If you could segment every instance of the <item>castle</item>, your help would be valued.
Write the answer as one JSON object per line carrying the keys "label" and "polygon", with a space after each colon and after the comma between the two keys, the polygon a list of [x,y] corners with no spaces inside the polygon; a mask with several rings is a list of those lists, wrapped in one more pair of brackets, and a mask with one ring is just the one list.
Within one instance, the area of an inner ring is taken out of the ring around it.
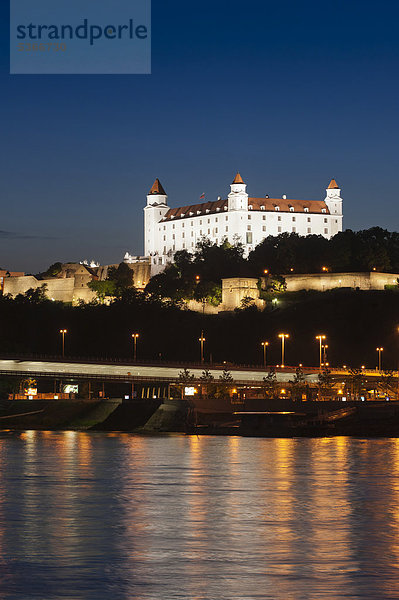
{"label": "castle", "polygon": [[238,172],[227,198],[175,208],[168,207],[168,196],[157,178],[147,196],[147,203],[144,209],[144,255],[151,258],[151,274],[159,272],[169,263],[173,262],[174,253],[180,250],[194,251],[197,243],[203,238],[208,238],[212,243],[220,244],[226,240],[232,244],[239,242],[243,244],[246,255],[267,236],[275,236],[281,233],[296,233],[303,236],[314,234],[329,238],[342,231],[342,223],[343,217],[341,191],[334,178],[326,190],[325,200],[301,200],[287,199],[286,195],[280,198],[258,197],[250,197],[246,190],[247,186]]}

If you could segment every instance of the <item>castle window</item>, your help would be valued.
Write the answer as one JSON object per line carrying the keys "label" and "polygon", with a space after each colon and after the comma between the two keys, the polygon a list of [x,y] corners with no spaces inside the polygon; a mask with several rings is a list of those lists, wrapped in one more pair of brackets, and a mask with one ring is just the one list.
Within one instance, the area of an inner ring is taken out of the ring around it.
{"label": "castle window", "polygon": [[197,211],[197,215],[200,215],[201,213],[201,211]]}
{"label": "castle window", "polygon": [[172,227],[172,229],[175,229],[175,224],[173,224]]}
{"label": "castle window", "polygon": [[278,216],[278,221],[282,222],[281,221],[281,216]]}
{"label": "castle window", "polygon": [[328,230],[326,227],[324,230],[324,234],[328,234]]}
{"label": "castle window", "polygon": [[208,236],[210,233],[210,229],[208,229]]}
{"label": "castle window", "polygon": [[292,227],[292,232],[295,233],[296,233],[296,227]]}
{"label": "castle window", "polygon": [[185,247],[185,243],[182,244],[183,250]]}
{"label": "castle window", "polygon": [[228,216],[227,217],[226,215],[225,220],[228,221]]}
{"label": "castle window", "polygon": [[172,237],[173,241],[175,238],[175,234],[173,234]]}
{"label": "castle window", "polygon": [[251,227],[249,224],[247,227],[248,232],[249,231],[251,231]]}
{"label": "castle window", "polygon": [[293,212],[294,212],[294,207],[292,206],[290,206],[290,211]]}
{"label": "castle window", "polygon": [[281,226],[279,226],[278,229],[278,233],[281,233]]}
{"label": "castle window", "polygon": [[259,208],[264,211],[265,210],[265,206],[263,205]]}
{"label": "castle window", "polygon": [[185,236],[184,231],[182,234],[182,238],[186,237]]}
{"label": "castle window", "polygon": [[192,230],[191,232],[191,237],[195,236],[194,235],[194,233]]}
{"label": "castle window", "polygon": [[166,235],[164,235],[163,238],[164,241],[166,241]]}
{"label": "castle window", "polygon": [[228,207],[226,206],[224,206],[224,210],[227,211],[228,209]]}
{"label": "castle window", "polygon": [[309,208],[308,207],[304,207],[304,212],[309,212]]}
{"label": "castle window", "polygon": [[183,222],[182,225],[183,229],[185,225]]}
{"label": "castle window", "polygon": [[205,213],[206,212],[207,215],[210,211],[209,209],[206,209]]}
{"label": "castle window", "polygon": [[220,207],[217,207],[216,210],[218,213],[220,211]]}
{"label": "castle window", "polygon": [[251,206],[250,204],[248,207],[249,210],[252,210],[253,208],[252,204]]}
{"label": "castle window", "polygon": [[226,226],[225,229],[226,232],[228,232],[228,226]]}
{"label": "castle window", "polygon": [[247,233],[246,236],[246,243],[248,244],[252,244],[252,233]]}
{"label": "castle window", "polygon": [[309,222],[311,222],[311,218],[309,216],[307,219],[307,222],[311,223]]}
{"label": "castle window", "polygon": [[275,206],[275,211],[279,211],[280,209],[280,207],[279,206]]}
{"label": "castle window", "polygon": [[264,214],[262,217],[262,220],[266,220],[266,216]]}
{"label": "castle window", "polygon": [[296,217],[292,217],[292,221],[295,222],[296,221]]}
{"label": "castle window", "polygon": [[[192,227],[194,223],[192,222],[194,221],[191,221],[191,225]],[[191,212],[190,214],[192,214]]]}
{"label": "castle window", "polygon": [[166,226],[163,226],[163,230],[165,231],[166,230]]}
{"label": "castle window", "polygon": [[311,232],[311,228],[307,228],[307,233],[310,234]]}
{"label": "castle window", "polygon": [[166,246],[164,246],[163,253],[166,254]]}
{"label": "castle window", "polygon": [[323,208],[321,211],[322,213],[326,213],[326,209]]}
{"label": "castle window", "polygon": [[215,221],[216,222],[218,222],[218,218],[216,216]]}
{"label": "castle window", "polygon": [[218,233],[218,229],[216,226],[215,231],[216,235]]}
{"label": "castle window", "polygon": [[210,223],[210,219],[208,219],[208,225]]}
{"label": "castle window", "polygon": [[262,229],[262,231],[266,231],[266,226],[263,226]]}
{"label": "castle window", "polygon": [[160,210],[159,212],[159,216],[162,216],[162,212]]}
{"label": "castle window", "polygon": [[180,216],[182,218],[186,215],[183,213],[181,213]]}
{"label": "castle window", "polygon": [[202,225],[202,218],[199,222],[200,225]]}
{"label": "castle window", "polygon": [[324,223],[327,223],[328,222],[327,218],[324,218]]}
{"label": "castle window", "polygon": [[248,219],[250,220],[251,219],[251,215],[248,215]]}
{"label": "castle window", "polygon": [[200,231],[200,235],[202,235],[202,228]]}
{"label": "castle window", "polygon": [[174,215],[170,215],[172,216],[169,218],[174,219]]}

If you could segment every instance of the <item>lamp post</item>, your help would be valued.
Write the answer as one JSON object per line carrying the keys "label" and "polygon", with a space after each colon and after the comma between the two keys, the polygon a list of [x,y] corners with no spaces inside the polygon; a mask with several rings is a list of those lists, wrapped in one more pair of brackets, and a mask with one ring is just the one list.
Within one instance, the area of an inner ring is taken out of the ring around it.
{"label": "lamp post", "polygon": [[201,364],[204,363],[204,343],[206,340],[203,333],[203,329],[201,332],[201,337],[199,338],[200,346],[201,360]]}
{"label": "lamp post", "polygon": [[323,340],[327,339],[326,338],[326,335],[325,335],[319,334],[321,335],[317,335],[315,339],[319,341],[319,356],[320,370],[322,366],[322,350]]}
{"label": "lamp post", "polygon": [[327,363],[327,352],[328,346],[327,344],[323,344],[322,346],[323,354],[323,364],[328,366]]}
{"label": "lamp post", "polygon": [[132,336],[133,341],[134,345],[134,361],[138,360],[137,359],[137,339],[139,338],[139,334],[137,333],[133,333]]}
{"label": "lamp post", "polygon": [[263,348],[263,364],[264,368],[266,368],[267,360],[266,361],[267,352],[267,348],[269,344],[269,342],[265,341],[260,343]]}
{"label": "lamp post", "polygon": [[62,336],[62,356],[64,359],[65,353],[65,335],[67,332],[67,330],[65,329],[60,329],[60,331],[59,331]]}
{"label": "lamp post", "polygon": [[381,373],[382,365],[382,358],[381,354],[384,349],[382,348],[384,347],[377,347],[376,350],[378,353],[378,368]]}
{"label": "lamp post", "polygon": [[284,367],[285,349],[285,340],[289,338],[289,334],[282,333],[277,336],[281,339],[282,348],[281,346],[282,355],[281,366],[282,367]]}

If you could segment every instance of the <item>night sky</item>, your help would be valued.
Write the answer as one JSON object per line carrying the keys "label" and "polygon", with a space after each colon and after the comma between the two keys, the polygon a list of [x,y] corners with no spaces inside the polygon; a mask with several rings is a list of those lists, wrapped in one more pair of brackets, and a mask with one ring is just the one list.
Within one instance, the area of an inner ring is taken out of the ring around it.
{"label": "night sky", "polygon": [[57,261],[76,261],[93,258],[104,264],[121,261],[125,252],[143,253],[142,221],[145,197],[156,176],[162,181],[172,206],[197,202],[204,191],[208,200],[227,195],[233,176],[238,169],[248,185],[248,194],[323,200],[329,180],[334,176],[342,188],[345,228],[360,229],[377,225],[396,231],[399,226],[397,203],[398,180],[399,2],[330,1],[208,0],[153,0],[152,45],[153,56],[152,75],[70,76],[9,75],[7,0],[1,3],[2,18],[0,103],[1,107],[1,182],[0,267],[34,273]]}

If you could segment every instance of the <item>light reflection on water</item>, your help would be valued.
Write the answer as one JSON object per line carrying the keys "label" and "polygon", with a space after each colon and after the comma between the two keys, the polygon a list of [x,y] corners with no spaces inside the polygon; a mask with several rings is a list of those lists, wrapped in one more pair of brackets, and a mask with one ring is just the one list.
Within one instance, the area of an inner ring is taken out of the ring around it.
{"label": "light reflection on water", "polygon": [[184,436],[144,437],[122,434],[55,433],[30,431],[22,433],[0,433],[0,600],[37,598],[42,600],[63,599],[214,600],[247,599],[310,600],[351,598],[358,599],[399,599],[399,441],[340,438],[313,439],[257,439]]}

